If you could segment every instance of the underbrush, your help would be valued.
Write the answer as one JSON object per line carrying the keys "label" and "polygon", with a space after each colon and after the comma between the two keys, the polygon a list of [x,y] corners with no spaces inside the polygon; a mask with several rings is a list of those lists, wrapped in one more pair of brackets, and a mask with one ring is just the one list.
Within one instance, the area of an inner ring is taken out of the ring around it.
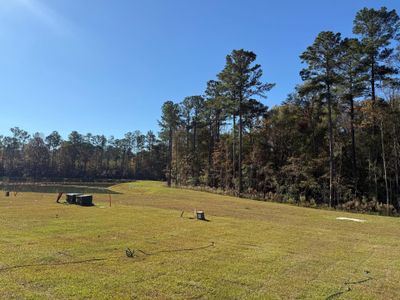
{"label": "underbrush", "polygon": [[[374,199],[369,199],[365,198],[360,199],[356,198],[336,205],[333,209],[344,211],[369,214],[398,217],[399,213],[394,206],[390,204],[389,207],[384,203],[382,203]],[[290,195],[281,194],[269,192],[267,193],[247,193],[245,192],[241,194],[241,198],[244,198],[259,201],[264,201],[281,203],[294,205],[304,207],[326,209],[332,209],[326,203],[320,202],[312,198],[308,199],[304,196],[294,197]],[[212,193],[222,195],[239,197],[237,191],[231,189],[227,190],[205,186],[191,186],[175,185],[174,188],[187,189]]]}

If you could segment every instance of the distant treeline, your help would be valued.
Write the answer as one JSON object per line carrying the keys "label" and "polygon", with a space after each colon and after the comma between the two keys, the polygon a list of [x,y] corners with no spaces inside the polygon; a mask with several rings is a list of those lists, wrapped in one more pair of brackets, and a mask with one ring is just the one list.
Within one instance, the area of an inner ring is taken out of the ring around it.
{"label": "distant treeline", "polygon": [[107,138],[103,135],[81,134],[75,131],[71,132],[67,140],[63,140],[59,133],[55,131],[45,137],[38,133],[32,135],[21,129],[17,127],[11,129],[11,136],[0,136],[1,159],[0,164],[0,176],[11,178],[26,178],[32,180],[47,179],[51,181],[70,178],[75,180],[116,179],[132,178],[141,179],[163,179],[166,162],[166,146],[158,140],[154,134],[150,131],[145,135],[138,131],[126,133],[124,137],[120,139],[112,137]]}
{"label": "distant treeline", "polygon": [[121,139],[73,132],[64,141],[56,131],[46,137],[36,134],[32,136],[18,128],[11,129],[13,135],[1,138],[1,155],[0,176],[43,178],[111,178],[166,179],[169,185],[194,186],[208,190],[310,205],[324,205],[348,209],[392,213],[400,210],[400,45],[400,20],[395,10],[364,8],[357,13],[353,25],[354,37],[344,38],[340,34],[329,31],[321,32],[314,41],[299,57],[306,67],[299,73],[304,83],[297,86],[282,104],[269,109],[261,101],[275,84],[264,83],[262,67],[256,63],[256,53],[244,50],[234,50],[226,58],[225,66],[214,80],[209,80],[204,94],[186,97],[181,103],[166,101],[162,107],[159,140],[151,131],[144,135],[139,132],[128,133]]}
{"label": "distant treeline", "polygon": [[340,33],[328,31],[321,32],[314,41],[299,57],[306,67],[299,73],[303,81],[281,105],[269,109],[260,101],[274,85],[263,82],[261,66],[256,63],[256,56],[252,51],[235,50],[227,56],[225,66],[215,79],[208,82],[204,95],[191,96],[178,103],[166,101],[162,107],[161,136],[168,149],[167,179],[169,183],[185,186],[200,186],[204,189],[233,193],[260,198],[267,198],[311,205],[324,205],[349,209],[375,211],[388,213],[400,209],[400,186],[399,182],[400,156],[400,82],[399,78],[400,58],[400,20],[395,10],[364,8],[357,13],[353,25],[353,38],[343,38]]}

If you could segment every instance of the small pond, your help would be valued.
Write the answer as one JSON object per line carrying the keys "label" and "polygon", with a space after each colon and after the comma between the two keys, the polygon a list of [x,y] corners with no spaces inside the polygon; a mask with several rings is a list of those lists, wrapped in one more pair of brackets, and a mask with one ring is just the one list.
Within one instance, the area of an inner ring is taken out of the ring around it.
{"label": "small pond", "polygon": [[57,193],[61,192],[66,193],[77,193],[90,194],[94,193],[105,194],[119,194],[115,192],[108,189],[112,184],[102,183],[92,183],[94,182],[86,183],[82,182],[78,183],[6,183],[2,182],[4,183],[0,183],[0,189],[4,191],[19,192],[24,192],[47,193]]}

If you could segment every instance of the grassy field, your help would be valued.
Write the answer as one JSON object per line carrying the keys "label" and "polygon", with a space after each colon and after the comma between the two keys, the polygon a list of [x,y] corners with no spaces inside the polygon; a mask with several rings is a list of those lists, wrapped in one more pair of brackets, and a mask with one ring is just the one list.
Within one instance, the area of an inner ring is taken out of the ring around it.
{"label": "grassy field", "polygon": [[[0,299],[382,299],[400,299],[400,219],[303,208],[293,206],[247,200],[194,191],[166,188],[162,182],[137,182],[117,185],[111,189],[122,194],[112,195],[112,207],[108,202],[108,195],[94,195],[95,207],[80,207],[55,203],[55,194],[24,193],[9,197],[0,195]],[[193,220],[193,209],[204,209],[209,222]],[[365,223],[335,220],[338,216],[365,219]],[[128,247],[135,251],[136,257],[128,258],[124,252]]]}

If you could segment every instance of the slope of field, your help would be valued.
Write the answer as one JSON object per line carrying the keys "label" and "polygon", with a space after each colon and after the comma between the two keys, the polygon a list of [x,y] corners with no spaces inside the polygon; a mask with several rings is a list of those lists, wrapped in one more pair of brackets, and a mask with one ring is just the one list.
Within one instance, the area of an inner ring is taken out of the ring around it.
{"label": "slope of field", "polygon": [[[54,203],[56,195],[48,194],[25,193],[10,197],[0,196],[0,299],[249,299],[400,299],[400,219],[302,208],[286,205],[253,201],[194,191],[167,188],[160,182],[136,182],[114,186],[112,190],[122,193],[113,195],[110,208],[108,195],[94,195],[96,206],[88,208]],[[194,209],[205,210],[209,222],[197,221],[192,218]],[[363,223],[335,219],[339,217],[359,218],[367,221]],[[127,257],[125,251],[128,247],[135,252],[134,258]]]}

